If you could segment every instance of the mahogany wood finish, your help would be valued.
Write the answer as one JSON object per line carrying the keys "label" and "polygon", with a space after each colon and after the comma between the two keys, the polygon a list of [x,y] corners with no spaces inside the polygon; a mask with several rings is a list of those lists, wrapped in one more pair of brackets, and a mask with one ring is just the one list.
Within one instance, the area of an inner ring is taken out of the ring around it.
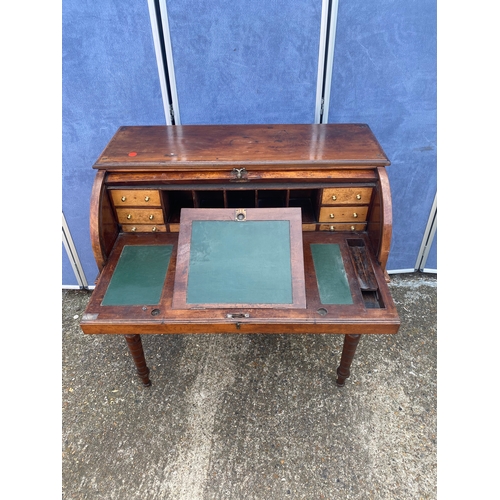
{"label": "mahogany wood finish", "polygon": [[105,171],[99,171],[95,178],[91,195],[90,206],[90,236],[95,260],[99,271],[102,271],[107,259],[107,255],[111,249],[118,234],[118,227],[113,223],[111,233],[107,238],[106,235],[108,226],[105,222],[107,218],[103,214],[109,206],[105,183],[104,185]]}
{"label": "mahogany wood finish", "polygon": [[339,387],[343,387],[345,385],[345,381],[350,375],[350,367],[356,351],[361,335],[359,334],[347,334],[344,338],[344,342],[343,349],[341,357],[340,365],[337,370],[337,378],[336,383]]}
{"label": "mahogany wood finish", "polygon": [[[334,180],[339,183],[362,182],[377,181],[378,177],[373,170],[363,169],[354,170],[346,169],[342,170],[323,168],[317,170],[293,168],[292,166],[278,168],[273,166],[272,171],[258,170],[251,170],[243,180],[247,182],[279,182],[282,187],[293,188],[295,182],[317,182],[324,183]],[[218,171],[199,171],[179,170],[181,171],[154,172],[154,181],[159,185],[168,185],[172,187],[178,184],[193,183],[193,189],[195,182],[202,182],[204,186],[228,181],[228,170],[222,172]],[[139,187],[151,184],[151,176],[145,176],[141,173],[135,172],[118,172],[112,171],[107,174],[107,186],[122,186],[131,185]],[[230,180],[235,182],[236,178],[231,174]]]}
{"label": "mahogany wood finish", "polygon": [[[385,269],[389,252],[392,228],[391,195],[386,169],[390,163],[369,127],[364,124],[306,125],[126,126],[119,129],[94,165],[97,172],[91,199],[90,230],[93,250],[100,273],[96,286],[81,322],[81,327],[85,334],[121,334],[125,336],[140,377],[146,386],[149,382],[149,375],[139,334],[216,333],[328,333],[345,335],[344,349],[338,371],[337,385],[344,385],[361,334],[396,334],[400,321],[387,285]],[[272,210],[279,207],[300,207],[305,288],[305,308],[249,307],[174,308],[173,304],[180,226],[181,208],[243,209],[264,208]],[[101,305],[123,249],[128,245],[172,245],[172,253],[158,304]],[[353,304],[325,304],[321,302],[311,248],[312,244],[334,244],[339,245]],[[138,224],[131,223],[134,216],[154,205],[155,212],[147,211],[148,225],[141,216]],[[336,220],[336,213],[347,214]]]}
{"label": "mahogany wood finish", "polygon": [[381,207],[380,222],[380,245],[378,249],[378,258],[382,268],[385,272],[390,248],[390,244],[392,236],[392,202],[390,194],[390,189],[388,176],[386,170],[382,168],[377,168],[377,173],[380,181],[379,184],[379,189],[381,193],[380,200]]}
{"label": "mahogany wood finish", "polygon": [[166,126],[124,126],[119,129],[93,167],[109,171],[188,170],[224,170],[228,167],[251,165],[253,170],[265,170],[270,165],[278,165],[286,169],[290,169],[313,164],[315,168],[360,168],[386,166],[390,163],[367,124],[334,124],[328,125],[190,125],[170,127]]}
{"label": "mahogany wood finish", "polygon": [[147,366],[142,345],[141,338],[139,334],[128,334],[124,336],[133,359],[139,376],[144,386],[151,386],[151,382],[149,378],[149,374],[150,370]]}

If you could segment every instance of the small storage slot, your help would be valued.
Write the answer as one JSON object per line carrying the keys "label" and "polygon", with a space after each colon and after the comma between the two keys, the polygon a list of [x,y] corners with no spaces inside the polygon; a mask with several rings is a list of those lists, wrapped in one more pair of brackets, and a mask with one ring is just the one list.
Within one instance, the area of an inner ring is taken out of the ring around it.
{"label": "small storage slot", "polygon": [[176,224],[180,222],[180,214],[181,208],[194,208],[193,193],[192,191],[168,191],[168,222]]}
{"label": "small storage slot", "polygon": [[356,274],[366,308],[383,308],[385,307],[381,298],[378,292],[378,284],[376,278],[368,253],[368,252],[363,239],[346,239],[348,245],[351,258]]}
{"label": "small storage slot", "polygon": [[226,193],[227,204],[227,208],[254,208],[256,201],[255,199],[256,195],[255,190],[227,190]]}
{"label": "small storage slot", "polygon": [[365,306],[367,309],[376,308],[376,309],[383,308],[385,307],[381,298],[378,292],[372,291],[362,291],[362,294]]}
{"label": "small storage slot", "polygon": [[196,208],[224,208],[224,198],[223,191],[219,190],[212,191],[195,191]]}
{"label": "small storage slot", "polygon": [[278,207],[286,207],[286,200],[287,190],[258,190],[258,198],[257,205],[259,208]]}
{"label": "small storage slot", "polygon": [[289,195],[289,207],[300,207],[302,210],[302,219],[303,223],[316,223],[316,216],[314,207],[316,206],[315,200],[316,200],[318,194],[318,190],[290,190]]}
{"label": "small storage slot", "polygon": [[367,253],[367,251],[363,239],[348,239],[347,241],[349,248],[351,257],[357,276],[361,290],[366,291],[376,291],[378,287],[377,281]]}

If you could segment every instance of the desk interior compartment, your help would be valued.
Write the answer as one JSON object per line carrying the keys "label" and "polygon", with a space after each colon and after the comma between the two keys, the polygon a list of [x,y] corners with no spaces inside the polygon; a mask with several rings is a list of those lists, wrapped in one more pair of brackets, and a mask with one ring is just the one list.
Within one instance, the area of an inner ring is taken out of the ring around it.
{"label": "desk interior compartment", "polygon": [[256,198],[257,194],[256,190],[252,189],[235,189],[231,190],[225,190],[225,204],[220,208],[256,208]]}
{"label": "desk interior compartment", "polygon": [[194,191],[194,208],[220,208],[224,206],[224,192],[220,190],[209,190],[205,191]]}
{"label": "desk interior compartment", "polygon": [[366,308],[384,308],[383,300],[378,292],[378,284],[368,250],[363,239],[357,238],[347,238],[347,243],[351,259],[362,294]]}
{"label": "desk interior compartment", "polygon": [[289,199],[288,206],[293,207],[300,207],[302,211],[302,221],[306,224],[317,223],[317,210],[319,193],[319,189],[290,189],[288,193]]}
{"label": "desk interior compartment", "polygon": [[282,189],[280,190],[268,189],[270,190],[257,190],[257,208],[270,208],[287,207],[287,190]]}
{"label": "desk interior compartment", "polygon": [[166,219],[169,224],[180,224],[180,212],[182,208],[194,208],[195,204],[194,198],[195,194],[192,190],[173,190],[164,192],[164,200],[167,214]]}
{"label": "desk interior compartment", "polygon": [[236,187],[231,189],[195,190],[184,190],[180,189],[164,191],[164,205],[167,211],[167,221],[174,224],[178,224],[180,220],[180,208],[260,208],[299,207],[302,211],[302,220],[304,224],[316,224],[318,220],[318,202],[320,195],[320,189],[263,189],[257,188],[248,189]]}

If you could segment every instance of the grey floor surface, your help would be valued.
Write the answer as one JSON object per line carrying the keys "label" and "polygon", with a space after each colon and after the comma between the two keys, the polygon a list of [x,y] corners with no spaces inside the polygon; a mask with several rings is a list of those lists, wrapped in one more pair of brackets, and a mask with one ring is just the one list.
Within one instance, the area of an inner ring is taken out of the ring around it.
{"label": "grey floor surface", "polygon": [[152,387],[144,388],[138,379],[124,340],[118,336],[85,336],[78,324],[91,292],[76,290],[62,290],[62,499],[67,500],[117,500],[300,499],[419,500],[436,498],[437,469],[436,444],[436,320],[437,282],[435,274],[392,275],[390,287],[403,324],[395,336],[362,336],[345,388],[335,387],[335,373],[340,357],[343,337],[334,335],[199,335],[143,336],[145,354],[151,370]]}

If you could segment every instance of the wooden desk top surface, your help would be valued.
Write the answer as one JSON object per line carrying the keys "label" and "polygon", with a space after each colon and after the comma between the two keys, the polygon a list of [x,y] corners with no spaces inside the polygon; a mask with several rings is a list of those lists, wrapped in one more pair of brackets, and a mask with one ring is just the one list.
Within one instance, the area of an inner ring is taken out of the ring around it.
{"label": "wooden desk top surface", "polygon": [[314,164],[318,167],[357,168],[388,166],[390,162],[367,124],[294,124],[290,125],[190,125],[168,126],[124,126],[119,129],[93,166],[96,169],[116,170],[159,169],[177,169],[181,166],[197,168],[209,166],[216,169],[251,164],[253,168],[274,165],[282,167]]}

